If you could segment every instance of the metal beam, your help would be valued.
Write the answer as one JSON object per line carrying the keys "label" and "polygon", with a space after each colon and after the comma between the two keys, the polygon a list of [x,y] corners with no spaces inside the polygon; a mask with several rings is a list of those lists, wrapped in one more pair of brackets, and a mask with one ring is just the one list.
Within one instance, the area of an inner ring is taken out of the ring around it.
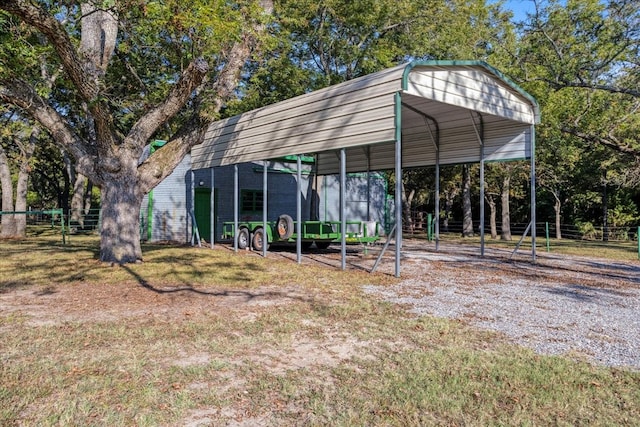
{"label": "metal beam", "polygon": [[300,265],[302,261],[302,251],[301,247],[302,231],[302,197],[301,193],[302,189],[301,178],[301,156],[297,154],[297,213],[296,211],[297,219],[296,227],[297,235],[296,243],[297,261]]}
{"label": "metal beam", "polygon": [[234,231],[234,245],[233,243],[234,252],[238,251],[238,218],[239,188],[239,178],[238,165],[234,163]]}
{"label": "metal beam", "polygon": [[401,139],[402,133],[401,129],[402,119],[401,115],[402,109],[401,95],[399,91],[395,95],[395,168],[396,184],[395,192],[396,240],[395,263],[395,277],[400,277],[401,269],[400,263],[402,242],[402,174],[402,144]]}
{"label": "metal beam", "polygon": [[531,231],[532,247],[532,260],[535,264],[536,260],[536,178],[535,155],[535,144],[536,140],[535,125],[531,125],[531,145],[531,157],[531,198],[530,202],[531,206],[531,221],[532,227]]}
{"label": "metal beam", "polygon": [[485,182],[484,175],[485,171],[484,140],[484,129],[483,116],[479,113],[475,113],[478,115],[480,122],[479,127],[476,123],[474,116],[474,112],[470,112],[473,127],[479,140],[480,148],[480,199],[479,203],[480,213],[480,226],[481,256],[485,256],[485,199]]}
{"label": "metal beam", "polygon": [[340,224],[341,232],[341,266],[342,270],[346,270],[346,151],[343,147],[340,151],[340,218],[341,226]]}
{"label": "metal beam", "polygon": [[212,250],[215,243],[216,238],[215,234],[216,220],[216,199],[215,174],[215,170],[212,166],[211,171],[211,192],[209,195],[209,207],[211,211],[209,221],[209,226],[211,230],[211,237],[210,235],[211,243],[211,248]]}
{"label": "metal beam", "polygon": [[268,237],[267,227],[268,205],[268,163],[265,159],[263,162],[263,251],[263,257],[267,257]]}

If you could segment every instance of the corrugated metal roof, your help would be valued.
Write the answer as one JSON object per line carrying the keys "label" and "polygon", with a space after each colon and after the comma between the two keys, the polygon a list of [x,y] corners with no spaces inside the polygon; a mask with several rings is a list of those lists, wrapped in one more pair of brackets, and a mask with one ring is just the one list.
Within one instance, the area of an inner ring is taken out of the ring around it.
{"label": "corrugated metal roof", "polygon": [[[440,164],[476,162],[480,160],[480,131],[484,136],[485,160],[511,160],[531,157],[531,125],[539,122],[539,108],[534,99],[498,71],[483,62],[471,61],[429,61],[406,64],[303,95],[211,124],[201,145],[194,147],[192,152],[194,169],[260,160],[295,154],[318,154],[318,174],[337,173],[340,159],[332,151],[347,148],[347,168],[348,172],[391,169],[394,165],[394,147],[397,122],[401,127],[404,168],[434,165],[436,160],[435,137],[439,136]],[[400,94],[402,108],[397,108],[396,94]]]}

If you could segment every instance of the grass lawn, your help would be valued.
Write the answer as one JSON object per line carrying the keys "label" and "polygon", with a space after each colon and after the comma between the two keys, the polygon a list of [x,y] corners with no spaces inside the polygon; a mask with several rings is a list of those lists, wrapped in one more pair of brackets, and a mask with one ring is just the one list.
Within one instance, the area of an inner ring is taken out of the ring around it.
{"label": "grass lawn", "polygon": [[599,367],[562,357],[546,357],[513,345],[497,334],[474,329],[461,322],[409,315],[403,307],[382,302],[362,292],[362,285],[392,285],[398,280],[388,275],[339,270],[309,263],[298,264],[273,253],[265,259],[250,252],[236,253],[219,246],[215,250],[163,245],[144,245],[145,263],[125,266],[109,266],[96,261],[98,239],[94,236],[73,236],[71,245],[61,246],[58,235],[45,234],[22,241],[0,242],[0,425],[56,426],[61,425],[141,426],[174,425],[385,425],[640,425],[640,372]]}

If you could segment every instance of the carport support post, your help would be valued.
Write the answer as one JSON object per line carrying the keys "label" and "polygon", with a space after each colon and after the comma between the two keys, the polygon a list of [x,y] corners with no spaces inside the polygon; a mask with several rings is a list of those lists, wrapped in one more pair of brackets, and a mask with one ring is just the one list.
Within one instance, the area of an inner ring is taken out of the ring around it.
{"label": "carport support post", "polygon": [[301,193],[302,189],[301,178],[301,155],[297,155],[297,209],[296,216],[297,214],[296,230],[297,234],[296,243],[297,263],[301,265],[302,259],[301,249],[302,229],[302,206]]}
{"label": "carport support post", "polygon": [[395,195],[396,244],[395,259],[395,277],[400,277],[400,260],[402,241],[402,169],[402,165],[401,122],[401,96],[399,92],[395,93],[395,174],[396,178]]}
{"label": "carport support post", "polygon": [[239,189],[239,178],[238,165],[234,163],[234,207],[233,205],[234,213],[234,245],[233,243],[234,252],[238,252],[238,203],[239,195],[238,197]]}
{"label": "carport support post", "polygon": [[346,151],[343,147],[340,151],[340,218],[341,224],[340,228],[341,234],[341,266],[342,270],[346,270],[346,206]]}
{"label": "carport support post", "polygon": [[480,199],[479,203],[480,213],[480,230],[481,256],[484,256],[485,252],[485,235],[484,231],[485,221],[485,212],[484,199],[485,195],[484,174],[484,164],[485,160],[484,149],[484,124],[482,115],[478,112],[479,121],[479,125],[477,125],[472,111],[471,114],[471,120],[479,142],[480,148]]}
{"label": "carport support post", "polygon": [[437,252],[439,250],[440,232],[439,226],[440,222],[440,145],[438,140],[436,144],[436,159],[435,182],[435,216],[435,248]]}
{"label": "carport support post", "polygon": [[209,208],[211,209],[211,213],[209,215],[209,229],[211,230],[211,234],[209,237],[211,240],[211,249],[213,249],[214,241],[216,236],[215,236],[216,216],[215,214],[216,210],[216,199],[215,174],[215,170],[212,166],[211,171],[211,192],[209,195]]}
{"label": "carport support post", "polygon": [[531,186],[531,228],[532,250],[532,261],[536,263],[536,180],[535,157],[535,141],[536,137],[535,132],[535,125],[531,125]]}
{"label": "carport support post", "polygon": [[191,220],[192,225],[191,240],[191,245],[194,246],[195,239],[196,235],[195,233],[197,229],[197,225],[195,221],[195,212],[194,208],[195,202],[195,175],[193,169],[191,169],[190,174],[190,195],[191,201],[189,209],[189,213]]}
{"label": "carport support post", "polygon": [[484,145],[484,140],[481,138],[480,145],[480,202],[480,229],[481,251],[481,256],[485,256],[485,189],[485,181],[484,176],[485,172]]}
{"label": "carport support post", "polygon": [[268,162],[263,160],[263,257],[267,257],[268,235],[267,228],[267,224],[268,190]]}

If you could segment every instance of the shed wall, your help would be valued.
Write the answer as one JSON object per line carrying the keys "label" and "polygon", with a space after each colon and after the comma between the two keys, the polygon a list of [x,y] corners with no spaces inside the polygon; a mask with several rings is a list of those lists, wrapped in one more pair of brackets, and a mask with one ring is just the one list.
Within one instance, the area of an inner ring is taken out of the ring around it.
{"label": "shed wall", "polygon": [[[287,214],[296,220],[297,204],[297,187],[296,164],[281,162],[268,162],[267,215],[268,221],[274,221],[282,214]],[[214,184],[217,195],[216,204],[217,215],[216,220],[216,231],[221,234],[223,222],[234,221],[234,169],[233,165],[214,168]],[[239,192],[246,190],[263,191],[263,162],[249,162],[238,164]],[[318,197],[312,192],[310,174],[313,165],[303,164],[301,185],[302,199],[302,220],[308,220],[310,216],[312,203],[312,197]],[[211,169],[205,169],[194,170],[194,177],[196,184],[202,182],[204,188],[211,188]],[[262,212],[252,213],[244,213],[239,210],[239,221],[263,221]]]}
{"label": "shed wall", "polygon": [[[191,236],[191,222],[189,218],[189,211],[191,200],[190,188],[191,184],[191,176],[190,172],[191,156],[187,155],[169,176],[156,186],[153,190],[151,220],[151,241],[165,241],[188,242]],[[142,239],[148,239],[149,215],[149,194],[143,198],[141,214]]]}

